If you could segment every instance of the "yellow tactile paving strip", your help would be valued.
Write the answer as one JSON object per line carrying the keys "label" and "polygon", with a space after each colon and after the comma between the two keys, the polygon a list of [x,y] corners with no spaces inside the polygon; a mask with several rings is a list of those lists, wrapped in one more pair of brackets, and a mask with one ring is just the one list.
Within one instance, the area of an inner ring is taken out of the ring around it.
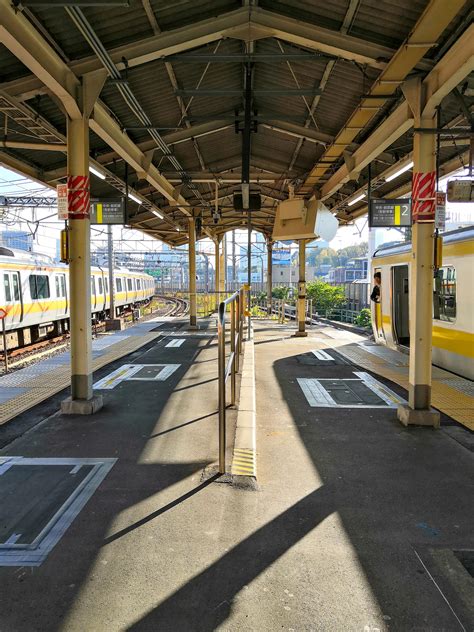
{"label": "yellow tactile paving strip", "polygon": [[[474,432],[474,398],[447,384],[433,377],[432,382],[432,405]],[[393,367],[384,359],[364,351],[360,348],[347,345],[343,349],[335,347],[337,350],[359,365],[390,380],[408,390],[408,367]],[[442,370],[438,369],[434,373],[444,380],[459,380],[460,378]]]}
{"label": "yellow tactile paving strip", "polygon": [[[55,368],[48,372],[31,378],[22,382],[21,387],[29,390],[5,402],[0,405],[0,425],[47,399],[70,385],[70,367],[66,365]],[[158,332],[148,332],[141,335],[132,335],[110,346],[100,357],[93,359],[92,365],[94,371],[136,350],[157,338],[162,334]]]}
{"label": "yellow tactile paving strip", "polygon": [[255,450],[251,449],[239,449],[234,449],[231,472],[233,475],[244,476],[252,476],[256,478],[256,457]]}

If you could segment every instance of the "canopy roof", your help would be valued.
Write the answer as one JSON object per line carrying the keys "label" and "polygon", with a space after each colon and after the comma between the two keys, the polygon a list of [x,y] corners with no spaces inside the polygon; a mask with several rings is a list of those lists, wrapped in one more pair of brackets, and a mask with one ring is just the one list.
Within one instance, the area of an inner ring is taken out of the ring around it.
{"label": "canopy roof", "polygon": [[65,136],[68,99],[83,76],[107,75],[91,117],[90,149],[92,164],[106,179],[91,176],[92,196],[113,196],[124,192],[127,163],[129,185],[142,204],[129,200],[129,224],[175,246],[187,241],[187,215],[201,215],[204,235],[214,236],[247,223],[247,214],[233,209],[233,193],[241,191],[245,113],[245,72],[251,70],[251,140],[248,151],[251,190],[262,194],[262,208],[251,212],[252,227],[270,236],[277,203],[288,196],[289,183],[308,198],[316,192],[344,223],[366,212],[363,199],[348,206],[366,186],[369,162],[377,196],[397,197],[410,192],[410,170],[389,182],[385,181],[411,160],[414,122],[402,89],[404,80],[420,75],[439,112],[439,127],[451,129],[440,137],[439,160],[441,173],[449,173],[467,161],[474,90],[472,4],[463,0],[293,0],[282,2],[267,0],[242,5],[231,0],[131,0],[130,6],[84,7],[39,6],[32,0],[14,14],[10,0],[0,0],[0,62],[0,109],[5,117],[5,132],[0,151],[0,162],[53,187],[66,176]]}

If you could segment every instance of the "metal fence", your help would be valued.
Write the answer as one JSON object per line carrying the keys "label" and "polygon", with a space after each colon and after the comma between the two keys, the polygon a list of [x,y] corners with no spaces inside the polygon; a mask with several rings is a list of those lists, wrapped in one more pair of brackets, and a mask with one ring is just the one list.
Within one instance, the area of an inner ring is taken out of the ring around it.
{"label": "metal fence", "polygon": [[[218,310],[218,401],[219,423],[219,474],[224,474],[226,469],[226,384],[229,377],[231,382],[231,390],[230,405],[235,405],[236,399],[236,374],[239,370],[241,352],[244,327],[244,318],[246,301],[245,290],[241,289],[220,302]],[[226,354],[226,311],[230,310],[230,354]]]}

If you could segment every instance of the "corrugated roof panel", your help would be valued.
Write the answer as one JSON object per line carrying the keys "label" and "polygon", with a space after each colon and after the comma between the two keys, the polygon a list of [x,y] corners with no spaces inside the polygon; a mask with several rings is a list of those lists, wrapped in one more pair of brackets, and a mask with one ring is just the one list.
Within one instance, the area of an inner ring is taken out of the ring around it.
{"label": "corrugated roof panel", "polygon": [[[153,35],[152,29],[141,3],[132,3],[131,8],[119,7],[85,7],[81,9],[103,45],[108,49]],[[33,12],[71,60],[92,55],[92,50],[64,8],[35,8]]]}
{"label": "corrugated roof panel", "polygon": [[237,0],[180,0],[173,2],[164,2],[161,0],[151,0],[151,4],[158,22],[162,30],[168,30],[178,28],[189,24],[195,22],[211,18],[239,8],[243,5]]}

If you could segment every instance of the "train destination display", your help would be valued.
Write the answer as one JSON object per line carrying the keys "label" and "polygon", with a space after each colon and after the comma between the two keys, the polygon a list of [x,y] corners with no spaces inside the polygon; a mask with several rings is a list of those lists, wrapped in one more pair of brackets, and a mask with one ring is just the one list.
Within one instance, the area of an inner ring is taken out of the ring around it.
{"label": "train destination display", "polygon": [[412,223],[411,212],[411,201],[408,199],[372,199],[370,204],[369,217],[369,227],[410,227]]}
{"label": "train destination display", "polygon": [[90,206],[90,220],[92,224],[125,224],[125,200],[122,196],[115,198],[102,198],[100,199],[92,198]]}

